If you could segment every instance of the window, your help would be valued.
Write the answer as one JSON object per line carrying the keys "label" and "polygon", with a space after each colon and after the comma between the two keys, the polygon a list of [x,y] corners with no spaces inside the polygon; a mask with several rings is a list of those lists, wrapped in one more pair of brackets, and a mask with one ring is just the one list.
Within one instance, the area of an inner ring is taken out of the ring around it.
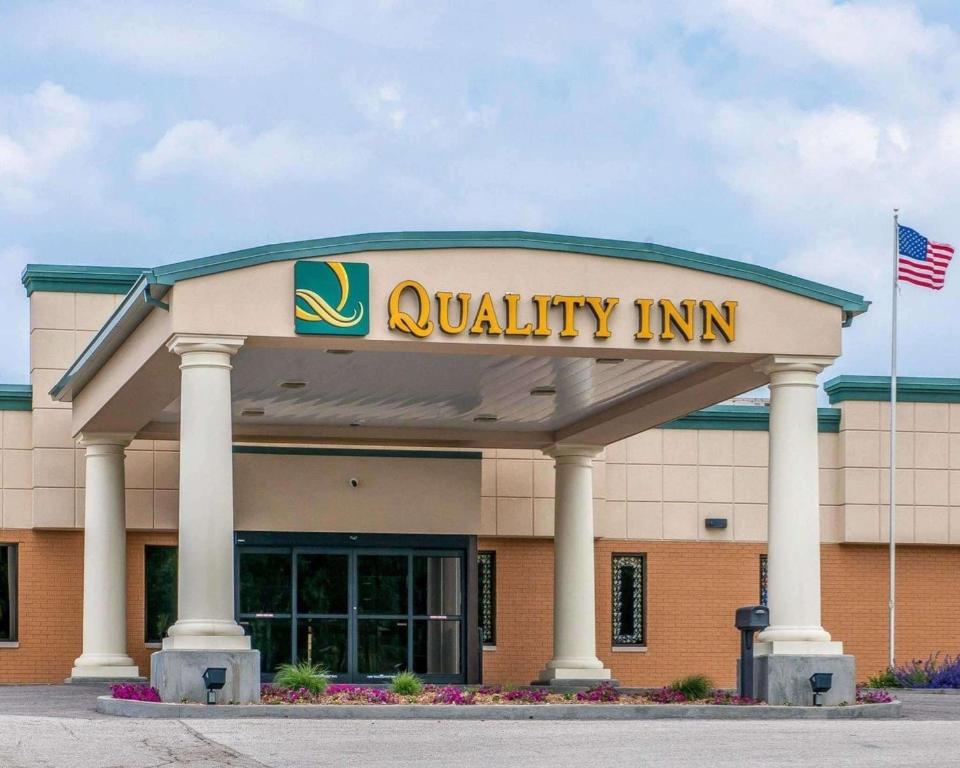
{"label": "window", "polygon": [[759,599],[761,605],[768,605],[768,556],[762,553],[759,557]]}
{"label": "window", "polygon": [[646,641],[645,632],[645,554],[614,554],[612,558],[612,623],[613,645],[618,646],[644,646]]}
{"label": "window", "polygon": [[491,646],[496,645],[496,555],[494,551],[480,551],[478,555],[478,613],[481,641],[482,645]]}
{"label": "window", "polygon": [[145,546],[145,642],[150,643],[159,643],[166,634],[168,628],[177,620],[177,548],[173,546]]}
{"label": "window", "polygon": [[0,544],[0,642],[13,642],[17,640],[17,544]]}

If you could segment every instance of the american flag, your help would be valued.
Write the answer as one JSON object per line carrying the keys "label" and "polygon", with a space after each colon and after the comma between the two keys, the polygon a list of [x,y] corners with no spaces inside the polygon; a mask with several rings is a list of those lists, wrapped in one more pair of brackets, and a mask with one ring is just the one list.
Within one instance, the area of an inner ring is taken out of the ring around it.
{"label": "american flag", "polygon": [[954,254],[954,249],[952,245],[930,241],[911,228],[898,225],[898,280],[939,291],[944,286],[947,268]]}

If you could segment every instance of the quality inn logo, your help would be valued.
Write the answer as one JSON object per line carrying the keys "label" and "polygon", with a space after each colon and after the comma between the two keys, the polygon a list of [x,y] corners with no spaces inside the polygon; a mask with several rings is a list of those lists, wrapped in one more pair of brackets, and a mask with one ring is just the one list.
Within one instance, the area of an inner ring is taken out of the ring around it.
{"label": "quality inn logo", "polygon": [[369,265],[362,263],[297,261],[294,268],[295,292],[295,332],[301,334],[364,336],[369,333]]}

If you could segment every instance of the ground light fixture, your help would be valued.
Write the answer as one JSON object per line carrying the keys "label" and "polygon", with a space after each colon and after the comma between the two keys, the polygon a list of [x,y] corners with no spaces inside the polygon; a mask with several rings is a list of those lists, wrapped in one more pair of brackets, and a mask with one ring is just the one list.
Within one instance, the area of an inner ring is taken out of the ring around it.
{"label": "ground light fixture", "polygon": [[203,681],[206,689],[207,705],[215,705],[217,702],[217,692],[224,687],[226,679],[226,668],[216,667],[210,667],[205,670],[202,676]]}
{"label": "ground light fixture", "polygon": [[832,686],[832,673],[820,672],[811,675],[810,679],[810,683],[813,693],[813,706],[822,706],[823,702],[822,700],[823,694],[829,691]]}

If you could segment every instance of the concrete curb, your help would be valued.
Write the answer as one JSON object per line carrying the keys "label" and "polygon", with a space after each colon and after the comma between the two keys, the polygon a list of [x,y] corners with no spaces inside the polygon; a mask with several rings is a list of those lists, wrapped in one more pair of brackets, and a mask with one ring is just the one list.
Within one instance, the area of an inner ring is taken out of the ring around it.
{"label": "concrete curb", "polygon": [[[913,694],[930,695],[939,695],[956,696],[960,695],[960,689],[946,688],[888,688],[881,690],[885,690],[892,695],[899,695],[904,694],[909,695]],[[863,689],[867,691],[872,689]]]}
{"label": "concrete curb", "polygon": [[450,705],[227,705],[209,706],[198,704],[155,703],[115,699],[102,695],[97,701],[96,710],[103,714],[132,718],[205,719],[269,718],[312,719],[403,720],[629,720],[652,719],[771,720],[799,719],[812,720],[841,719],[888,719],[902,717],[900,701],[883,704],[855,705],[839,707],[819,707],[704,705],[618,705],[614,704],[475,705],[466,706]]}

